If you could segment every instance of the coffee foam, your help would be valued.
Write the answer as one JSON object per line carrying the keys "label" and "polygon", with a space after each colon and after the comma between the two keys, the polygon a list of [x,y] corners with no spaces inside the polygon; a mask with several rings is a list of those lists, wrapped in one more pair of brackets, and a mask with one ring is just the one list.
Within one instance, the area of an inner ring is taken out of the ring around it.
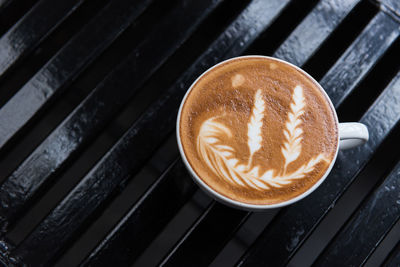
{"label": "coffee foam", "polygon": [[223,63],[209,71],[198,80],[187,97],[181,112],[180,125],[180,134],[182,146],[188,162],[199,177],[209,186],[224,196],[241,202],[253,204],[271,204],[286,201],[303,193],[319,180],[327,170],[336,153],[338,133],[335,115],[325,96],[310,78],[291,66],[276,60],[257,57],[246,57]]}

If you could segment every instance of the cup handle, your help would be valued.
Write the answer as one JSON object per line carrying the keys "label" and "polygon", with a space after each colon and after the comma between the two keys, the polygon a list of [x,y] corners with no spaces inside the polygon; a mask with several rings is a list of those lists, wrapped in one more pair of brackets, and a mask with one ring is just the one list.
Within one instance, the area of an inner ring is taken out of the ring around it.
{"label": "cup handle", "polygon": [[339,123],[339,137],[340,135],[339,149],[344,150],[342,149],[347,149],[355,147],[363,144],[367,142],[369,138],[369,135],[367,127],[363,124],[359,123]]}

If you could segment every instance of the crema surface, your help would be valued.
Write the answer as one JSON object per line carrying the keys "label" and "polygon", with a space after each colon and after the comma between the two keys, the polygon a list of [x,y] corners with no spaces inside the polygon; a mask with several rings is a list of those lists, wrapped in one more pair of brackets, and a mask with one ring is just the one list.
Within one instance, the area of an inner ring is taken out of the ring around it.
{"label": "crema surface", "polygon": [[272,204],[286,201],[303,193],[323,177],[335,155],[338,143],[338,127],[334,111],[318,85],[306,75],[289,65],[277,60],[258,57],[245,57],[223,63],[206,72],[193,86],[182,107],[179,132],[183,149],[189,163],[198,176],[212,189],[231,199],[250,204]]}

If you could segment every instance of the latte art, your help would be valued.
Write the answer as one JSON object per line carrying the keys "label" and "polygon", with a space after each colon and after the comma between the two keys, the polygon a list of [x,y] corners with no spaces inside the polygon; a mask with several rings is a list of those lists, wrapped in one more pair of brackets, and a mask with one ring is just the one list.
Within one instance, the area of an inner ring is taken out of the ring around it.
{"label": "latte art", "polygon": [[313,80],[295,68],[281,61],[257,57],[247,57],[225,62],[206,72],[193,86],[185,100],[181,110],[179,129],[180,140],[186,159],[199,178],[215,191],[229,198],[246,203],[255,204],[270,204],[282,202],[297,196],[306,191],[323,177],[335,155],[338,142],[337,123],[334,112],[325,95]]}
{"label": "latte art", "polygon": [[239,159],[235,157],[235,149],[227,144],[224,144],[223,140],[232,137],[231,130],[215,120],[219,117],[213,117],[207,120],[202,125],[197,140],[197,149],[201,157],[210,169],[223,180],[225,180],[235,186],[250,187],[259,190],[264,190],[289,184],[295,179],[300,179],[305,177],[307,173],[312,172],[316,165],[322,161],[327,161],[324,155],[320,154],[301,166],[293,172],[287,173],[287,166],[298,158],[301,152],[302,145],[301,144],[302,136],[301,121],[300,117],[304,112],[304,104],[303,90],[300,85],[294,89],[293,102],[290,106],[291,110],[288,114],[288,119],[284,133],[286,140],[282,146],[282,153],[284,157],[284,165],[281,170],[268,170],[261,174],[258,166],[253,166],[252,161],[253,155],[261,148],[262,136],[261,130],[263,121],[265,104],[262,98],[261,89],[256,92],[252,113],[248,127],[248,145],[250,153],[248,164],[244,165]]}
{"label": "latte art", "polygon": [[261,130],[263,122],[264,113],[265,107],[265,103],[262,98],[261,89],[256,92],[254,104],[250,121],[248,124],[248,143],[250,154],[250,156],[248,164],[248,168],[250,168],[252,164],[252,159],[255,152],[261,148],[262,136]]}

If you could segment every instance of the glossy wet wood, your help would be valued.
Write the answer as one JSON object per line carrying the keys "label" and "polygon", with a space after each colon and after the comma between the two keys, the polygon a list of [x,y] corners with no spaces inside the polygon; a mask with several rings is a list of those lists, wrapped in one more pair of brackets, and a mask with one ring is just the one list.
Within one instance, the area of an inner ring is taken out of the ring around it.
{"label": "glossy wet wood", "polygon": [[56,94],[60,94],[68,88],[69,83],[73,80],[103,51],[129,26],[132,21],[136,18],[144,11],[151,1],[145,0],[133,3],[128,3],[125,1],[114,1],[103,8],[102,12],[99,14],[72,39],[37,73],[0,109],[0,150],[17,133],[40,111],[52,100]]}
{"label": "glossy wet wood", "polygon": [[[116,188],[124,184],[129,174],[135,173],[158,146],[174,128],[177,109],[181,98],[186,89],[194,79],[198,75],[208,67],[222,59],[218,55],[228,56],[245,47],[245,42],[249,43],[267,26],[277,13],[284,5],[281,1],[267,5],[262,2],[256,1],[243,12],[212,45],[187,71],[166,93],[163,97],[151,106],[110,151],[81,181],[33,232],[12,255],[36,263],[49,261],[72,240],[78,229],[82,229],[88,221],[110,198]],[[37,244],[50,243],[50,240],[60,240],[58,248],[53,245],[51,251]],[[253,27],[258,24],[258,31],[248,31],[249,27]],[[152,131],[157,124],[158,132]],[[90,189],[91,194],[82,194]],[[37,258],[38,253],[43,256]],[[129,77],[133,76],[129,71]],[[173,16],[178,19],[182,17]],[[234,46],[229,44],[234,42]]]}
{"label": "glossy wet wood", "polygon": [[[222,50],[221,42],[225,42],[226,47],[239,53],[238,47],[229,47],[229,43],[235,43],[243,49],[251,42],[245,43],[238,43],[234,38],[244,38],[239,35],[242,34],[246,34],[246,28],[241,29],[237,36],[232,36],[228,44],[226,38],[230,32],[233,32],[236,26],[241,22],[248,20],[249,17],[254,20],[259,19],[257,20],[261,21],[261,17],[257,17],[254,15],[261,16],[265,16],[266,13],[262,13],[263,11],[266,12],[270,6],[266,5],[262,6],[258,1],[252,5],[251,5],[228,27],[227,31],[220,36],[211,46],[208,50],[209,52],[203,55],[198,62],[198,66],[199,64],[206,65],[205,60],[215,60],[216,58],[213,59],[209,57],[216,52],[221,54],[226,53],[224,50]],[[263,17],[266,24],[270,23],[273,18],[277,15],[278,9],[268,17]],[[253,32],[252,35],[255,36],[264,29],[265,25],[260,24],[258,31]],[[115,251],[122,249],[117,246],[110,246],[109,249]],[[208,261],[207,257],[204,257],[204,263]],[[218,239],[218,235],[216,235],[215,240],[217,243]],[[195,64],[192,68],[193,70],[197,68]],[[210,216],[214,215],[219,213],[213,212]],[[220,209],[224,210],[224,208],[219,205]],[[190,71],[186,75],[192,75]],[[251,22],[247,24],[251,27]],[[280,8],[284,7],[283,3]],[[180,82],[175,85],[179,86]],[[234,228],[238,226],[233,225]],[[215,218],[211,219],[215,221]],[[218,48],[218,51],[215,49]]]}
{"label": "glossy wet wood", "polygon": [[[6,205],[0,206],[0,216],[3,230],[5,229],[17,219],[26,207],[32,203],[28,200],[33,198],[38,191],[54,178],[58,171],[92,136],[96,134],[129,99],[160,66],[182,43],[190,34],[207,14],[213,10],[220,1],[215,1],[213,6],[206,2],[193,8],[193,16],[203,13],[192,25],[190,17],[180,17],[181,12],[186,12],[186,9],[177,9],[176,13],[165,19],[165,23],[153,30],[145,41],[132,51],[126,60],[104,79],[80,105],[53,131],[0,187],[0,199]],[[163,45],[155,51],[152,47],[162,41]],[[161,37],[159,31],[169,33],[168,38]],[[135,11],[144,10],[135,7],[136,3],[131,12],[139,14]],[[144,8],[149,1],[145,1],[141,3]],[[110,19],[116,19],[112,15]],[[136,67],[141,64],[140,68]]]}
{"label": "glossy wet wood", "polygon": [[320,46],[329,35],[340,23],[359,1],[359,0],[346,1],[348,0],[332,1],[326,0],[324,1],[320,1],[317,5],[290,35],[280,47],[275,51],[274,56],[290,62],[298,66],[303,65],[313,54]]}
{"label": "glossy wet wood", "polygon": [[383,264],[383,266],[388,267],[395,267],[400,265],[400,240],[395,247],[388,256]]}
{"label": "glossy wet wood", "polygon": [[[322,186],[310,197],[290,207],[284,209],[273,222],[260,236],[255,243],[241,260],[241,265],[245,265],[268,260],[268,255],[275,255],[273,262],[278,265],[287,262],[307,238],[316,226],[332,207],[333,203],[342,195],[349,184],[353,181],[360,170],[367,162],[393,126],[397,123],[398,113],[381,114],[383,102],[379,107],[377,101],[369,112],[373,112],[381,118],[385,118],[385,122],[390,121],[390,126],[383,132],[377,129],[375,123],[383,123],[379,120],[368,121],[369,113],[365,114],[362,120],[370,128],[370,140],[366,146],[347,152],[340,152],[333,170]],[[370,40],[376,37],[365,30],[324,77],[321,83],[337,108],[343,101],[342,95],[350,93],[372,66],[367,59],[372,55],[377,58],[381,52],[375,52]],[[389,30],[380,32],[384,34],[378,43],[377,51],[388,48],[398,35],[399,31],[398,24],[393,22]],[[376,22],[383,19],[392,22],[391,18],[383,13],[379,13],[366,29],[383,27]],[[357,58],[363,58],[362,54],[365,54],[366,61],[361,64],[350,55],[358,54]],[[271,254],[267,255],[261,251],[270,247]],[[382,135],[374,139],[375,131],[379,131]],[[347,63],[346,67],[347,71],[341,71],[345,62]],[[394,108],[398,100],[394,98],[392,104]],[[277,234],[278,227],[285,234]],[[318,206],[312,205],[319,197]],[[357,158],[356,162],[348,160],[352,157]],[[340,180],[343,176],[348,177],[346,181]],[[335,81],[332,76],[338,78],[338,74],[341,79]],[[360,47],[367,47],[367,49],[359,50]],[[269,242],[276,239],[276,243]],[[387,105],[391,106],[389,101]]]}
{"label": "glossy wet wood", "polygon": [[[360,266],[364,264],[376,248],[394,225],[400,219],[400,201],[398,188],[400,188],[400,164],[398,164],[390,174],[385,178],[383,183],[375,190],[361,206],[358,210],[346,224],[320,256],[315,263],[316,266],[346,265],[347,266]],[[400,80],[397,86],[400,89]]]}
{"label": "glossy wet wood", "polygon": [[[49,0],[42,0],[35,5],[27,14],[4,35],[0,38],[0,77],[20,59],[35,48],[43,39],[47,35],[56,28],[59,23],[60,23],[77,8],[78,8],[84,0],[76,1],[70,0],[57,2]],[[48,12],[50,10],[53,12]]]}
{"label": "glossy wet wood", "polygon": [[[342,52],[320,81],[332,99],[336,107],[340,107],[354,93],[360,94],[360,84],[370,72],[381,73],[375,66],[397,39],[399,34],[399,6],[395,0],[370,1],[317,0],[301,11],[306,15],[297,16],[298,21],[290,21],[288,7],[298,6],[300,2],[255,0],[240,10],[239,14],[218,36],[205,50],[198,52],[199,56],[170,87],[165,89],[128,130],[101,159],[52,210],[21,243],[15,246],[5,236],[0,242],[0,260],[9,265],[16,260],[29,265],[51,266],[60,256],[101,213],[142,167],[169,135],[173,133],[177,109],[183,94],[194,79],[207,68],[224,59],[246,53],[246,49],[261,36],[263,42],[269,39],[275,43],[266,49],[277,48],[273,56],[288,60],[300,66],[312,59],[322,46],[329,46],[330,36],[350,13],[362,5],[381,5],[378,13],[371,12],[373,18],[350,46]],[[126,104],[172,56],[191,35],[199,34],[196,30],[222,1],[177,1],[176,9],[157,20],[157,24],[120,64],[102,80],[82,102],[65,118],[0,186],[0,224],[4,236],[52,185],[70,165]],[[318,190],[302,201],[280,211],[238,263],[251,266],[287,264],[348,188],[400,120],[399,75],[384,88],[378,88],[374,98],[382,90],[378,99],[370,106],[361,119],[370,129],[370,141],[364,146],[351,151],[341,152],[330,176]],[[120,0],[111,2],[67,43],[0,110],[0,150],[19,140],[21,130],[29,134],[29,126],[68,90],[69,84],[84,72],[116,38],[148,8],[158,8],[147,0],[133,2]],[[82,263],[86,266],[130,265],[148,247],[190,197],[197,188],[190,180],[181,161],[177,159],[127,212]],[[394,190],[390,190],[397,180],[397,167],[363,203],[320,256],[317,264],[334,263],[339,266],[345,259],[355,265],[365,261],[398,219],[398,214]],[[212,202],[164,257],[162,264],[172,266],[196,263],[204,265],[210,264],[246,221],[250,214]],[[42,0],[24,17],[3,36],[0,40],[2,54],[7,50],[6,36],[20,36],[23,45],[2,59],[1,79],[7,79],[7,71],[22,65],[24,57],[34,50],[81,2],[62,1],[53,15],[28,26],[28,22],[54,3]],[[383,219],[378,230],[362,235],[363,230],[372,228],[379,216]],[[389,265],[396,262],[398,253],[395,249],[385,262]],[[281,26],[285,30],[278,41],[267,34],[277,32]],[[359,238],[344,242],[352,234],[364,237],[365,245],[360,245]],[[349,247],[357,247],[357,253],[349,253]],[[369,215],[389,210],[381,216]],[[202,257],[195,252],[202,247]],[[299,26],[284,28],[286,24]],[[18,34],[26,33],[25,40]],[[0,14],[4,10],[0,1]]]}
{"label": "glossy wet wood", "polygon": [[[189,259],[197,256],[200,250],[202,255],[196,262],[201,266],[206,266],[210,264],[216,255],[232,237],[232,233],[236,232],[242,224],[247,218],[248,213],[244,211],[227,207],[214,201],[212,203],[205,211],[202,215],[186,233],[179,242],[163,260],[160,264],[162,266],[184,266],[190,264]],[[209,244],[206,246],[203,244]]]}
{"label": "glossy wet wood", "polygon": [[[82,266],[107,266],[114,265],[121,266],[133,262],[148,245],[176,213],[188,200],[196,188],[184,166],[182,161],[179,159],[174,162],[156,182],[152,185],[140,199],[121,220],[118,224],[90,255],[82,264]],[[154,220],[154,214],[157,214],[157,220]]]}
{"label": "glossy wet wood", "polygon": [[17,22],[34,4],[38,2],[39,1],[33,0],[14,1],[12,0],[4,0],[0,1],[0,35],[4,34],[7,30],[11,28],[13,24]]}
{"label": "glossy wet wood", "polygon": [[[190,259],[190,255],[195,256],[196,252],[196,244],[205,243],[208,237],[205,233],[211,231],[211,227],[206,230],[201,228],[206,226],[200,221],[197,224],[202,234],[197,235],[198,239],[193,240],[192,238],[182,239],[173,252],[180,255],[180,259]],[[299,31],[301,32],[301,30],[296,29],[287,39],[273,55],[289,61],[294,59],[296,63],[300,62],[297,53],[298,50],[300,59],[304,54],[302,49],[304,49],[301,43],[293,43],[293,40],[298,39]],[[215,242],[225,242],[228,238],[233,236],[238,226],[240,226],[246,219],[249,215],[249,213],[242,212],[241,216],[237,216],[235,211],[227,208],[222,212],[226,215],[225,216],[220,223],[226,227],[234,230],[231,232],[220,231]],[[345,65],[345,66],[354,70],[354,75],[357,75],[357,71],[361,71],[361,68],[357,62],[349,62],[347,54],[354,53],[359,49],[360,43],[366,45],[371,41],[369,40],[364,40],[364,35],[362,34],[347,52],[340,59],[336,65],[334,65],[330,73],[338,73],[341,67]],[[317,6],[311,14],[299,25],[299,29],[303,29],[308,28],[313,29],[312,27],[306,25],[316,22],[312,19],[319,16],[320,12],[324,13],[326,11]],[[203,250],[203,261],[208,256],[210,261],[219,253],[215,250],[206,246]],[[370,53],[377,55],[373,51],[384,51],[388,48],[386,46],[382,48],[380,46],[376,48],[366,49],[360,53],[367,55]],[[315,50],[323,40],[322,38],[319,43],[310,42],[309,52]],[[336,84],[342,88],[346,88],[347,85],[344,80],[342,85],[339,81]],[[357,83],[357,80],[356,83],[349,86],[348,91],[352,91]],[[212,220],[206,216],[208,218],[200,218],[207,226],[207,220]],[[322,31],[321,38],[327,37],[328,33]],[[380,27],[380,22],[372,22],[372,25]],[[371,26],[364,31],[370,33]],[[304,58],[300,61],[305,62],[308,58]],[[330,31],[334,30],[334,25],[331,26]],[[264,255],[273,255],[275,254],[264,253]],[[364,76],[361,74],[358,81]],[[169,254],[168,258],[172,258],[173,256]],[[343,8],[347,8],[349,6],[344,5]],[[287,48],[291,52],[285,52]],[[332,90],[327,90],[330,92],[334,91],[334,87]],[[390,36],[390,31],[386,36]],[[393,41],[391,38],[389,44]],[[180,250],[185,251],[185,253],[181,252]],[[328,75],[324,77],[329,77],[329,72]],[[352,79],[352,76],[347,79]],[[197,233],[197,231],[193,230],[192,231]],[[321,83],[325,82],[323,79]]]}
{"label": "glossy wet wood", "polygon": [[[339,153],[336,163],[331,173],[323,184],[310,196],[302,201],[282,210],[271,224],[262,233],[240,261],[240,265],[251,265],[257,262],[271,262],[271,258],[275,264],[282,264],[288,261],[318,224],[327,213],[333,208],[335,203],[354,179],[360,171],[371,158],[373,154],[400,119],[400,96],[398,92],[399,88],[397,84],[397,77],[383,92],[359,122],[366,124],[369,129],[370,138],[367,144],[359,148]],[[264,250],[270,250],[273,256],[268,258]],[[318,207],[312,203],[319,203]]]}
{"label": "glossy wet wood", "polygon": [[399,25],[397,21],[382,11],[377,14],[352,45],[346,50],[342,56],[322,79],[320,82],[330,97],[335,106],[340,105],[346,97],[350,94],[352,90],[363,78],[399,35]]}

